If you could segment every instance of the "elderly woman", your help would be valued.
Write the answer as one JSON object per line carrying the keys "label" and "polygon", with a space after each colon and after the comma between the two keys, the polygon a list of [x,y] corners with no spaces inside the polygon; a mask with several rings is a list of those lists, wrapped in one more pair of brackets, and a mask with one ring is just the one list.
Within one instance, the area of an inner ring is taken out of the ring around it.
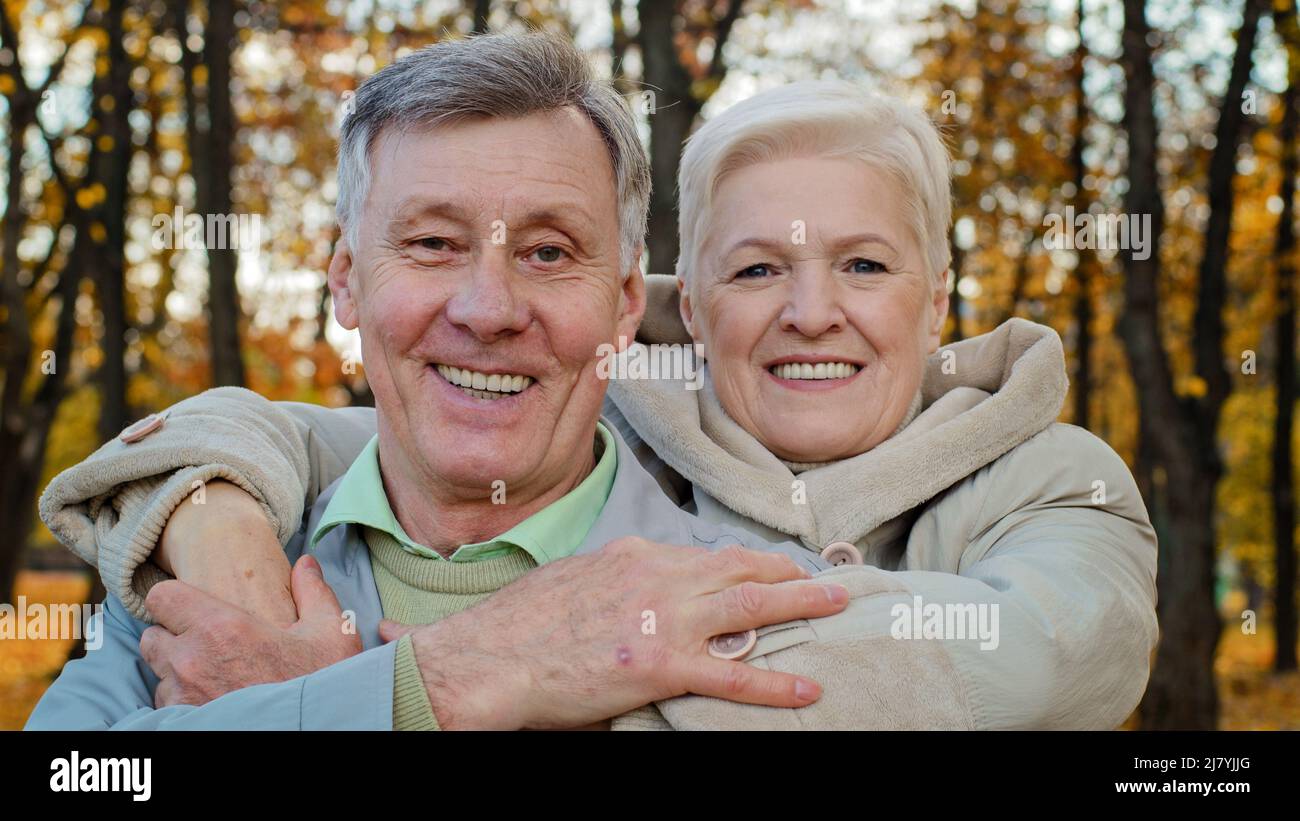
{"label": "elderly woman", "polygon": [[[920,111],[841,83],[797,83],[753,97],[707,122],[689,142],[680,171],[681,256],[675,277],[652,277],[641,343],[698,343],[706,362],[700,391],[686,378],[612,381],[606,413],[680,506],[778,541],[795,540],[841,567],[830,571],[856,598],[845,616],[771,627],[750,662],[778,669],[799,669],[804,642],[837,648],[819,670],[827,693],[812,708],[762,713],[781,727],[835,726],[836,700],[870,705],[872,727],[1111,728],[1121,723],[1141,699],[1157,634],[1155,603],[1156,539],[1128,468],[1103,442],[1080,428],[1054,423],[1067,389],[1061,345],[1052,330],[1015,318],[986,335],[938,348],[946,314],[951,210],[947,155],[936,129]],[[89,462],[54,481],[42,501],[42,514],[57,534],[91,518],[99,532],[74,546],[101,569],[106,584],[141,616],[146,588],[169,571],[270,619],[293,621],[285,563],[270,527],[232,545],[218,504],[180,505],[198,479],[226,478],[257,499],[284,539],[300,524],[304,504],[340,475],[375,430],[370,411],[269,402],[244,390],[221,389],[182,403],[173,413],[212,415],[231,434],[197,450],[166,425],[151,436],[147,460]],[[761,708],[686,695],[645,709],[639,719],[679,727],[751,727]],[[272,568],[249,579],[233,570],[257,560]]]}

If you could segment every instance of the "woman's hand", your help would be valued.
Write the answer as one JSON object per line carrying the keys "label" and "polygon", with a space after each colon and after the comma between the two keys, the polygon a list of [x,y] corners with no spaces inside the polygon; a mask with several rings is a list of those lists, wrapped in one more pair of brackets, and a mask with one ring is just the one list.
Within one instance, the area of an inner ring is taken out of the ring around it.
{"label": "woman's hand", "polygon": [[163,571],[196,588],[234,605],[255,617],[281,627],[287,627],[299,620],[290,589],[290,566],[275,532],[258,502],[235,484],[218,480],[197,491],[174,511],[167,524],[152,559]]}

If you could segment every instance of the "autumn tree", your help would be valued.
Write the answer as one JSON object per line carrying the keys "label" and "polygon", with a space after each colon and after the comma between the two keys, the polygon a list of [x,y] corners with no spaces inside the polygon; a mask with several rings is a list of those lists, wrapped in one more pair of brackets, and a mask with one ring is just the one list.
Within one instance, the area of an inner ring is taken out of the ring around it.
{"label": "autumn tree", "polygon": [[[652,188],[647,239],[648,264],[652,273],[673,273],[679,252],[677,230],[677,176],[683,143],[691,131],[703,105],[726,76],[724,50],[745,0],[667,0],[637,3],[639,27],[636,39],[643,65],[642,86],[652,94],[653,108],[649,113]],[[622,3],[615,2],[612,9],[621,14]],[[701,56],[705,46],[711,54],[706,60]]]}
{"label": "autumn tree", "polygon": [[1128,184],[1124,199],[1126,214],[1150,217],[1149,256],[1124,250],[1125,305],[1120,327],[1138,392],[1141,436],[1163,480],[1154,482],[1154,497],[1147,500],[1157,519],[1167,523],[1161,550],[1164,558],[1158,578],[1158,609],[1162,634],[1154,668],[1141,709],[1143,726],[1152,729],[1214,729],[1218,716],[1212,663],[1221,628],[1213,597],[1215,550],[1215,487],[1222,470],[1217,444],[1218,415],[1231,386],[1224,363],[1222,314],[1226,284],[1225,267],[1233,209],[1235,164],[1244,115],[1240,103],[1248,79],[1262,1],[1246,0],[1227,88],[1219,112],[1207,184],[1211,208],[1199,270],[1193,345],[1197,389],[1190,395],[1179,395],[1160,331],[1161,244],[1165,215],[1158,161],[1159,124],[1155,113],[1154,35],[1146,20],[1145,0],[1125,0],[1122,59],[1126,81],[1124,124],[1128,146]]}

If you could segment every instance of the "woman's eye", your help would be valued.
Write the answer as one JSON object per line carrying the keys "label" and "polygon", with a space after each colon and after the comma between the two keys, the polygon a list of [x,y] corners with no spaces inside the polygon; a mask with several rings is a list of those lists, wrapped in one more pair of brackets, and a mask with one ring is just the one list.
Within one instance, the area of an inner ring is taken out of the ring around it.
{"label": "woman's eye", "polygon": [[426,237],[417,241],[420,247],[426,250],[437,251],[447,250],[447,242],[443,239],[436,237]]}
{"label": "woman's eye", "polygon": [[560,260],[565,252],[557,246],[551,246],[549,245],[540,247],[534,252],[539,261],[546,263],[552,263]]}
{"label": "woman's eye", "polygon": [[882,264],[873,260],[863,259],[856,259],[851,264],[852,271],[855,273],[880,273],[887,272],[886,267]]}
{"label": "woman's eye", "polygon": [[755,278],[766,277],[769,273],[768,265],[758,264],[741,269],[736,275],[737,278]]}

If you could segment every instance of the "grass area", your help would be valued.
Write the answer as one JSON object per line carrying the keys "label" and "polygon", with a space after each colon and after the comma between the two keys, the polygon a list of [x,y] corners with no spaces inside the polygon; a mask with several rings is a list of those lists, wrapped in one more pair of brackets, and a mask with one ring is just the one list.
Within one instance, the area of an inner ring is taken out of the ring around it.
{"label": "grass area", "polygon": [[[1216,664],[1221,700],[1220,728],[1227,730],[1300,730],[1300,672],[1278,675],[1270,672],[1274,651],[1271,625],[1262,624],[1254,635],[1242,633],[1238,622],[1228,621],[1219,646]],[[21,729],[39,698],[63,664],[75,640],[0,640],[0,731]],[[28,602],[51,603],[81,603],[89,590],[89,579],[83,574],[72,572],[26,572],[19,573],[14,596],[24,595]],[[1131,719],[1125,726],[1132,727],[1135,722]]]}

